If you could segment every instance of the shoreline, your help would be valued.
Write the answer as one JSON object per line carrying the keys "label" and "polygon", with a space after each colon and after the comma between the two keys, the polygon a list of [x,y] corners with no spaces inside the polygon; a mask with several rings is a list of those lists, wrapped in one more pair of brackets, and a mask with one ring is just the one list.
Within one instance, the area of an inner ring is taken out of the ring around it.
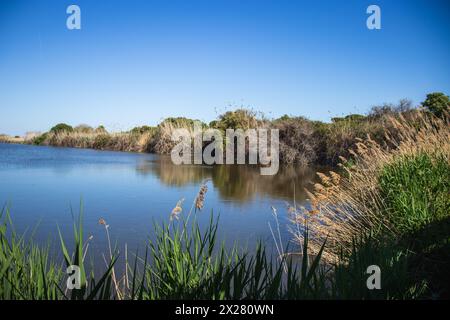
{"label": "shoreline", "polygon": [[202,130],[211,129],[219,130],[223,134],[228,129],[276,129],[279,133],[279,165],[320,166],[336,167],[342,158],[352,158],[351,150],[355,149],[358,143],[368,137],[381,144],[385,143],[390,144],[385,139],[386,132],[396,137],[401,135],[393,123],[403,118],[407,121],[412,121],[419,115],[428,113],[424,110],[419,108],[402,109],[398,106],[389,105],[381,109],[377,107],[366,115],[351,114],[344,117],[334,117],[330,123],[308,120],[307,118],[287,115],[276,119],[268,120],[262,117],[258,117],[256,112],[244,109],[229,111],[219,116],[218,119],[207,124],[197,120],[179,117],[165,119],[155,127],[146,126],[136,127],[131,130],[123,132],[109,132],[102,126],[95,128],[85,125],[80,125],[75,127],[62,123],[56,125],[47,132],[30,134],[26,137],[20,138],[0,135],[0,142],[75,148],[111,151],[157,154],[169,154],[178,143],[172,140],[172,133],[178,129],[185,129],[189,131],[197,125],[201,125]]}

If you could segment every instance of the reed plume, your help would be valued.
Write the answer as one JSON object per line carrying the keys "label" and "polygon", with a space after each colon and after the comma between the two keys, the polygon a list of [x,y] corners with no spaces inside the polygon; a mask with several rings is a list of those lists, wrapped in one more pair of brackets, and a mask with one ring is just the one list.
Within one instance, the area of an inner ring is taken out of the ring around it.
{"label": "reed plume", "polygon": [[170,221],[173,221],[174,219],[179,220],[179,215],[181,214],[182,210],[182,203],[184,202],[184,198],[180,200],[179,200],[176,205],[173,209],[170,215]]}
{"label": "reed plume", "polygon": [[208,188],[205,181],[203,183],[200,188],[196,198],[195,201],[195,211],[200,210],[203,208],[205,199],[205,196],[208,189]]}

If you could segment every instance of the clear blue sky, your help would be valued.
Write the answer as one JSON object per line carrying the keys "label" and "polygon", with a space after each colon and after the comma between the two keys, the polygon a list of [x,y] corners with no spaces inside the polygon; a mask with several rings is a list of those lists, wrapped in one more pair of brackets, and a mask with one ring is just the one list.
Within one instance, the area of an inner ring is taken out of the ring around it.
{"label": "clear blue sky", "polygon": [[[96,126],[102,123],[110,129],[118,130],[145,124],[155,125],[165,116],[184,116],[209,121],[222,112],[241,105],[258,109],[271,118],[286,114],[307,116],[312,119],[327,120],[332,116],[355,112],[364,113],[373,105],[385,102],[395,102],[405,97],[419,104],[428,92],[439,91],[450,93],[450,5],[448,1],[365,1],[361,0],[321,1],[208,0],[154,1],[43,0],[39,1],[0,0],[0,133],[21,134],[29,130],[45,131],[59,121],[74,125],[84,123]],[[377,3],[382,9],[382,30],[371,31],[366,28],[366,7]],[[82,30],[66,29],[66,7],[75,3],[81,7]]]}

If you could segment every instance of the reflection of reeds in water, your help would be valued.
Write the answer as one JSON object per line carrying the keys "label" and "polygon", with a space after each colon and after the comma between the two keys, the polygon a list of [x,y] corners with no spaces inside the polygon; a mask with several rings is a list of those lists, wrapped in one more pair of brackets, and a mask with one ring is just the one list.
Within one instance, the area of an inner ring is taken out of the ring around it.
{"label": "reflection of reeds in water", "polygon": [[282,167],[276,175],[272,176],[261,176],[258,167],[246,165],[217,165],[213,166],[197,165],[174,165],[171,161],[170,157],[164,156],[160,156],[153,161],[141,162],[137,169],[140,174],[151,174],[157,176],[162,183],[171,186],[184,186],[197,184],[206,179],[211,179],[214,187],[218,192],[221,198],[238,202],[245,202],[253,199],[256,195],[287,199],[291,198],[294,186],[300,191],[297,195],[298,201],[302,201],[306,198],[306,194],[303,189],[316,179],[314,168],[297,168],[293,166]]}
{"label": "reflection of reeds in water", "polygon": [[153,140],[152,140],[150,148],[157,154],[170,154],[173,148],[177,143],[173,141],[172,136],[173,132],[177,129],[186,129],[192,137],[194,130],[192,120],[187,119],[179,118],[175,121],[164,121],[158,125],[158,130]]}
{"label": "reflection of reeds in water", "polygon": [[143,161],[138,164],[137,169],[138,173],[145,175],[150,174],[156,176],[164,184],[170,186],[178,186],[176,187],[202,183],[200,182],[211,175],[212,167],[203,165],[174,165],[171,160],[170,156],[158,155],[155,160],[149,161]]}

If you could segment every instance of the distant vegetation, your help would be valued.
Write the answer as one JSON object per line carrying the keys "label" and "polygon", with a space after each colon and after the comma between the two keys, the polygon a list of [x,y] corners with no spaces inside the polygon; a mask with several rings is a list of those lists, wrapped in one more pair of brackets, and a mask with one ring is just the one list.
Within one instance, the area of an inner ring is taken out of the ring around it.
{"label": "distant vegetation", "polygon": [[22,143],[26,140],[25,139],[19,136],[11,136],[4,134],[0,134],[0,143]]}
{"label": "distant vegetation", "polygon": [[[100,126],[95,129],[87,125],[80,125],[73,127],[64,123],[57,124],[45,133],[25,139],[25,143],[106,150],[146,152],[161,154],[169,154],[175,144],[171,139],[171,134],[175,128],[186,128],[192,132],[195,120],[204,128],[215,128],[223,132],[227,129],[272,128],[279,129],[280,135],[280,163],[307,166],[312,164],[325,165],[336,165],[339,161],[340,157],[351,158],[350,150],[354,148],[360,140],[368,137],[383,145],[390,144],[385,138],[386,132],[395,137],[400,134],[388,119],[392,117],[398,117],[410,118],[419,112],[423,111],[441,118],[449,109],[449,97],[442,93],[432,93],[427,95],[426,99],[419,108],[414,108],[409,100],[404,99],[397,104],[386,104],[379,106],[374,106],[366,115],[354,114],[332,118],[331,124],[312,120],[302,117],[285,115],[277,119],[270,120],[255,111],[244,109],[239,109],[226,112],[208,124],[192,119],[181,117],[165,119],[155,127],[146,125],[134,128],[125,132],[108,133],[104,127]],[[0,141],[9,141],[4,137],[0,137]]]}

